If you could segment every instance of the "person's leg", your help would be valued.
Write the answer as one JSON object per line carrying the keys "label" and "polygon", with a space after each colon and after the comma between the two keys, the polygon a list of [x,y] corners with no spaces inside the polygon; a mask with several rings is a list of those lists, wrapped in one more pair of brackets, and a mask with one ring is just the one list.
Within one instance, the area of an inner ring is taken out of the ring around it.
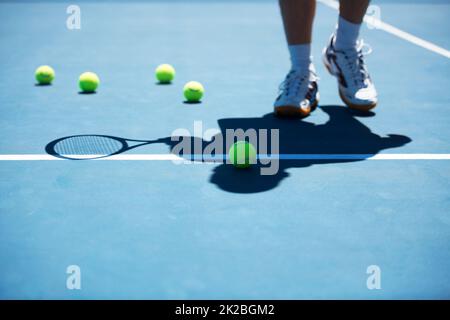
{"label": "person's leg", "polygon": [[274,104],[275,114],[283,116],[295,116],[306,117],[317,106],[318,100],[318,91],[317,84],[311,57],[311,48],[312,28],[315,12],[316,0],[279,0],[280,7],[291,60],[291,69],[282,84],[281,91]]}
{"label": "person's leg", "polygon": [[340,7],[339,9],[341,17],[350,22],[356,24],[361,24],[370,2],[369,0],[341,0],[340,3]]}
{"label": "person's leg", "polygon": [[279,3],[286,37],[292,64],[292,69],[299,70],[306,72],[308,71],[311,60],[311,48],[312,28],[315,12],[316,0],[279,0]]}
{"label": "person's leg", "polygon": [[357,46],[357,42],[362,22],[370,1],[368,0],[340,0],[340,13],[336,33],[335,43],[336,49],[341,50],[352,48]]}
{"label": "person's leg", "polygon": [[365,64],[362,49],[362,41],[358,42],[359,33],[363,20],[364,16],[369,4],[370,0],[340,0],[340,13],[337,27],[324,51],[323,57],[325,65],[331,74],[337,77],[339,88],[339,92],[342,99],[350,108],[366,111],[375,107],[378,101],[377,92],[368,72],[367,68]]}
{"label": "person's leg", "polygon": [[311,43],[312,33],[312,28],[315,12],[316,0],[279,0],[279,3],[283,21],[287,41],[289,45],[303,44],[307,44]]}

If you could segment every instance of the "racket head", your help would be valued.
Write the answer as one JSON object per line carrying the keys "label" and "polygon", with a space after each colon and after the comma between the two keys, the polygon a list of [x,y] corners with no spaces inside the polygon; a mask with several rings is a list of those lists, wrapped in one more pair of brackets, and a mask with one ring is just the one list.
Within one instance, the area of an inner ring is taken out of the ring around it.
{"label": "racket head", "polygon": [[45,149],[47,153],[56,157],[64,159],[77,160],[87,160],[103,158],[122,153],[130,148],[126,139],[114,136],[91,134],[93,135],[76,135],[60,138],[53,141],[48,144]]}

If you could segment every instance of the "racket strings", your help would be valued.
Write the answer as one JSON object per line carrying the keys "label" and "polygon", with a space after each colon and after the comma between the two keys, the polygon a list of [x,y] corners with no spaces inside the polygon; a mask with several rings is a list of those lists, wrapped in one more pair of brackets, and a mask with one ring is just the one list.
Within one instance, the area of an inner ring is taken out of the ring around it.
{"label": "racket strings", "polygon": [[116,139],[104,136],[87,135],[83,136],[79,136],[69,137],[57,142],[54,146],[54,152],[60,155],[75,158],[85,158],[106,156],[114,154],[121,151],[125,147],[124,143]]}

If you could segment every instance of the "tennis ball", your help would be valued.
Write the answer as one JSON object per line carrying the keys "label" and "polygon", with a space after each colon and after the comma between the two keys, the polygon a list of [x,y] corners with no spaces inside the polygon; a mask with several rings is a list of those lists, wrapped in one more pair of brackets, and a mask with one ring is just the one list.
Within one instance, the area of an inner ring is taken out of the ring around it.
{"label": "tennis ball", "polygon": [[55,73],[53,69],[49,66],[45,65],[37,68],[35,72],[35,77],[38,83],[42,85],[46,85],[51,84],[55,77]]}
{"label": "tennis ball", "polygon": [[229,151],[229,157],[230,161],[235,167],[240,168],[247,168],[251,166],[251,164],[255,164],[257,159],[257,155],[255,147],[251,143],[244,141],[238,141],[232,145]]}
{"label": "tennis ball", "polygon": [[184,95],[187,101],[192,102],[199,102],[201,99],[204,93],[204,88],[201,83],[194,81],[189,81],[184,87]]}
{"label": "tennis ball", "polygon": [[175,75],[175,70],[171,65],[167,64],[161,64],[156,68],[155,73],[157,80],[161,83],[169,83],[174,79]]}
{"label": "tennis ball", "polygon": [[95,73],[91,72],[86,72],[82,74],[81,74],[79,78],[79,85],[80,89],[84,92],[89,93],[95,92],[100,82],[99,78],[98,77]]}

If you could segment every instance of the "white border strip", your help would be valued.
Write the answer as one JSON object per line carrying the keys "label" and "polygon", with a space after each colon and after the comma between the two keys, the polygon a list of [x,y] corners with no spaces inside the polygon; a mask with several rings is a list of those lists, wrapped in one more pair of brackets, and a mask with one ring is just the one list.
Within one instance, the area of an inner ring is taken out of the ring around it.
{"label": "white border strip", "polygon": [[[285,160],[450,160],[450,154],[439,154],[376,154],[372,155],[368,154],[281,154],[277,156],[273,155],[269,156],[260,154],[259,159],[269,159],[274,160],[278,159]],[[185,158],[172,154],[120,154],[102,158],[90,159],[97,161],[180,161],[189,162],[189,155]],[[47,154],[4,154],[0,156],[0,161],[49,161],[68,160],[60,158]],[[79,159],[83,156],[73,155],[73,158]],[[89,155],[84,157],[89,160]],[[222,162],[221,160],[217,162]]]}
{"label": "white border strip", "polygon": [[[376,26],[376,29],[380,29],[384,31],[394,35],[398,37],[430,51],[434,52],[447,58],[450,58],[450,51],[436,45],[428,41],[422,39],[399,29],[374,17],[366,15],[363,20],[368,23]],[[320,2],[334,9],[339,9],[339,5],[338,1],[334,0],[317,0]]]}

